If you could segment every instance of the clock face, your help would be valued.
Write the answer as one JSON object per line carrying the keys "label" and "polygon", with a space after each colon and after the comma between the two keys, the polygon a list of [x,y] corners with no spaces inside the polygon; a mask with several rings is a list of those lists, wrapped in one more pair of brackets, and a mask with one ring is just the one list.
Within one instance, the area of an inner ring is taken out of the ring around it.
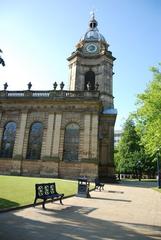
{"label": "clock face", "polygon": [[92,43],[93,44],[88,44],[86,47],[87,52],[92,53],[96,52],[97,50],[97,45],[96,45]]}

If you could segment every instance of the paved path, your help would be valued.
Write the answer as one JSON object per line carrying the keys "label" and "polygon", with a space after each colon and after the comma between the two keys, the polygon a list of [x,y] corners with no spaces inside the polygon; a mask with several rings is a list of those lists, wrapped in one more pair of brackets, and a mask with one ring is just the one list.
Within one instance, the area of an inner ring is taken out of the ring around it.
{"label": "paved path", "polygon": [[147,187],[148,185],[142,185],[138,182],[139,186],[135,185],[130,186],[121,184],[113,185],[106,185],[103,192],[95,191],[91,192],[91,198],[84,198],[74,197],[63,200],[64,206],[60,205],[59,202],[46,204],[47,210],[42,210],[41,206],[37,206],[36,208],[29,208],[3,213],[0,214],[0,239],[3,240],[81,240],[89,239],[87,240],[105,240],[107,239],[112,240],[116,239],[127,240],[131,239],[134,240],[154,239],[161,240],[161,194]]}

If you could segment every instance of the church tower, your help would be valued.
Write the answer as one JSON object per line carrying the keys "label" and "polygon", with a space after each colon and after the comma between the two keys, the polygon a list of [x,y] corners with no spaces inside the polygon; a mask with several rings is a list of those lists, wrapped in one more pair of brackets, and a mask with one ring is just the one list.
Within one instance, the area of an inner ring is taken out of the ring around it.
{"label": "church tower", "polygon": [[101,102],[102,106],[99,113],[98,128],[98,176],[105,179],[112,180],[114,175],[114,128],[117,112],[114,108],[113,95],[113,63],[116,58],[112,56],[112,52],[108,50],[109,45],[103,35],[99,32],[98,27],[98,23],[96,20],[93,12],[89,21],[89,25],[88,29],[84,35],[80,40],[76,46],[76,49],[71,55],[68,59],[69,63],[69,91],[83,91],[88,93],[88,91],[93,92],[99,92],[99,101]]}
{"label": "church tower", "polygon": [[103,103],[104,109],[113,108],[113,62],[115,59],[112,54],[108,49],[109,45],[103,36],[97,28],[98,24],[93,13],[90,19],[89,23],[89,27],[87,31],[76,46],[76,49],[71,55],[68,59],[70,72],[69,75],[69,90],[81,91],[90,90],[99,90],[101,99]]}

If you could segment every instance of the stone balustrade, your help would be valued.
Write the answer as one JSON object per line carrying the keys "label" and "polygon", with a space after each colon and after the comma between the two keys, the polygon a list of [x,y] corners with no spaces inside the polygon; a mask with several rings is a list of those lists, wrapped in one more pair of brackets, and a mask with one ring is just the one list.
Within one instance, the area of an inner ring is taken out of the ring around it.
{"label": "stone balustrade", "polygon": [[40,90],[36,91],[27,90],[23,91],[10,91],[2,90],[4,91],[0,91],[0,98],[37,98],[93,98],[99,98],[100,93],[98,92],[100,91],[74,91],[60,90],[38,91]]}

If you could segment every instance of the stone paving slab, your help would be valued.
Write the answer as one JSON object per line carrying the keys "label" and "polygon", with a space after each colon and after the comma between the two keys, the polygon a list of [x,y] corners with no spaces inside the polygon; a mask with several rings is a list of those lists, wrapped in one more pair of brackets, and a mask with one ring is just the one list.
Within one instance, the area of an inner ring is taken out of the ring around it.
{"label": "stone paving slab", "polygon": [[160,193],[149,188],[134,186],[126,186],[119,184],[115,185],[111,184],[107,184],[104,191],[91,191],[91,198],[85,198],[75,197],[64,199],[64,206],[61,205],[57,202],[46,204],[47,210],[43,210],[40,205],[35,208],[32,207],[15,211],[8,212],[0,214],[0,240],[41,240],[43,239],[48,240],[66,240],[70,239],[83,240],[87,239],[91,240],[106,239],[112,240],[117,239],[126,240],[130,239],[135,240],[154,239],[161,240],[161,195]]}

